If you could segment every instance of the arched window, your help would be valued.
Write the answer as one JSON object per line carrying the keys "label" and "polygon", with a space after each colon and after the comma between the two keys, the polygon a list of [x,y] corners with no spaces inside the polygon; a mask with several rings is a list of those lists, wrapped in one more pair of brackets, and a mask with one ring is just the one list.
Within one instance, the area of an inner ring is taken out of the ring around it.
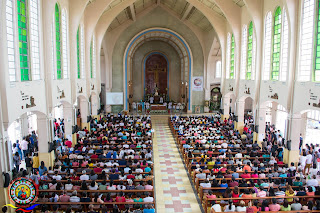
{"label": "arched window", "polygon": [[215,77],[217,78],[221,78],[222,69],[221,65],[221,61],[217,61],[216,64],[216,72]]}
{"label": "arched window", "polygon": [[247,65],[246,78],[247,80],[251,80],[252,79],[253,63],[253,22],[251,21],[249,25],[248,32],[248,37],[247,54]]}
{"label": "arched window", "polygon": [[253,40],[252,47],[253,45],[252,49],[253,47],[252,54],[252,65],[251,76],[251,80],[254,80],[255,79],[256,65],[256,36],[254,30],[253,33]]}
{"label": "arched window", "polygon": [[263,76],[263,80],[269,80],[270,76],[270,71],[271,53],[271,42],[272,38],[271,38],[272,20],[272,13],[270,12],[268,12],[266,16],[265,23],[264,42],[264,65]]}
{"label": "arched window", "polygon": [[271,80],[279,80],[280,65],[280,61],[281,41],[281,35],[282,25],[281,8],[279,7],[277,7],[275,11],[274,18],[274,22],[273,41],[273,48],[272,63],[272,67]]}
{"label": "arched window", "polygon": [[300,58],[299,71],[298,80],[301,81],[310,81],[310,77],[312,68],[312,64],[313,44],[314,26],[315,4],[315,0],[304,0],[303,2],[302,13],[301,28],[300,47]]}
{"label": "arched window", "polygon": [[313,79],[311,80],[318,82],[320,81],[320,16],[320,10],[319,3],[317,5],[317,12],[316,33],[316,41],[315,58],[315,66],[313,75]]}
{"label": "arched window", "polygon": [[55,71],[55,60],[54,53],[55,55],[54,47],[55,49],[54,44],[54,23],[52,23],[51,26],[51,54],[52,70],[52,79],[55,79],[56,78]]}
{"label": "arched window", "polygon": [[230,77],[230,57],[231,53],[230,55],[231,47],[231,35],[232,34],[228,33],[227,40],[227,44],[226,59],[226,79],[229,79]]}
{"label": "arched window", "polygon": [[40,44],[39,31],[39,19],[40,21],[39,14],[39,0],[30,0],[29,17],[30,15],[30,29],[31,45],[31,49],[32,75],[32,80],[40,80]]}
{"label": "arched window", "polygon": [[234,79],[235,75],[234,77],[235,63],[235,46],[234,35],[232,35],[231,40],[231,49],[230,64],[230,79]]}
{"label": "arched window", "polygon": [[17,7],[18,25],[19,49],[20,63],[21,81],[26,81],[31,80],[30,76],[29,55],[28,43],[29,41],[28,30],[29,22],[28,24],[27,1],[25,0],[17,0]]}
{"label": "arched window", "polygon": [[241,50],[241,76],[240,74],[241,79],[245,79],[246,69],[246,62],[247,56],[246,52],[248,51],[246,51],[247,45],[247,25],[244,25],[242,29],[242,38],[241,43],[242,41]]}
{"label": "arched window", "polygon": [[289,37],[289,33],[288,22],[287,13],[285,9],[283,9],[283,29],[281,45],[282,43],[281,55],[281,67],[280,80],[282,81],[286,81],[286,79],[288,68],[288,55]]}
{"label": "arched window", "polygon": [[15,59],[15,51],[14,36],[13,9],[14,7],[13,0],[7,0],[6,5],[6,20],[7,40],[7,45],[8,61],[9,81],[16,81]]}
{"label": "arched window", "polygon": [[77,32],[77,76],[79,80],[81,77],[81,69],[80,54],[80,27],[79,25]]}
{"label": "arched window", "polygon": [[68,53],[67,55],[68,47],[68,39],[67,22],[67,15],[65,10],[63,10],[62,13],[62,53],[63,71],[63,78],[66,79],[69,77],[68,72],[69,74],[68,67]]}
{"label": "arched window", "polygon": [[61,28],[60,13],[60,9],[58,3],[56,3],[55,8],[55,31],[56,49],[56,63],[57,79],[62,79],[62,71],[61,48]]}
{"label": "arched window", "polygon": [[93,35],[90,47],[90,72],[91,78],[95,78],[96,76],[96,59],[95,55],[96,57],[95,46],[95,38]]}
{"label": "arched window", "polygon": [[81,24],[81,44],[80,42],[81,48],[81,52],[80,50],[81,54],[81,78],[85,78],[85,60],[84,53],[85,55],[84,39],[84,28]]}

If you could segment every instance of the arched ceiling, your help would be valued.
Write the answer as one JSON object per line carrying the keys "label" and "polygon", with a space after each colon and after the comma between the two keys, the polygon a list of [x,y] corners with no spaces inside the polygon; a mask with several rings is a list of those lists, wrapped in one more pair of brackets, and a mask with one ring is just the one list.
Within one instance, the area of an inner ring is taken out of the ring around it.
{"label": "arched ceiling", "polygon": [[[212,25],[208,20],[199,10],[192,6],[185,0],[136,0],[133,4],[121,11],[119,15],[113,20],[108,29],[108,31],[111,31],[128,21],[135,21],[135,17],[146,9],[152,6],[157,5],[162,6],[168,9],[177,15],[182,21],[186,20],[190,22],[198,27],[203,31],[207,32],[213,29]],[[218,14],[224,17],[223,13],[218,7],[218,6],[208,0],[202,0],[203,4],[204,3]],[[115,0],[108,7],[105,12],[107,12],[111,9],[119,4],[125,0]],[[233,0],[238,1],[240,0]]]}

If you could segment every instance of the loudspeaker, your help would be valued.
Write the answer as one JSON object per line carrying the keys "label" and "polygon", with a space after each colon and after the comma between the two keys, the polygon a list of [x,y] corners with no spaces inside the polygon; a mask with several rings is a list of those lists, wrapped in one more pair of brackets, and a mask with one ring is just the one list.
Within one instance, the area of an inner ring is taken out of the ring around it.
{"label": "loudspeaker", "polygon": [[9,186],[10,182],[10,177],[9,173],[3,173],[4,177],[4,188],[7,188]]}
{"label": "loudspeaker", "polygon": [[255,125],[254,130],[257,134],[258,133],[259,127],[259,125]]}
{"label": "loudspeaker", "polygon": [[78,127],[79,126],[75,125],[73,126],[72,127],[72,134],[76,133],[78,131]]}
{"label": "loudspeaker", "polygon": [[290,152],[291,148],[291,140],[288,140],[287,143],[287,148]]}
{"label": "loudspeaker", "polygon": [[91,116],[87,116],[87,123],[89,123],[92,119],[92,117]]}
{"label": "loudspeaker", "polygon": [[237,122],[238,122],[238,116],[232,116],[234,117],[234,121]]}

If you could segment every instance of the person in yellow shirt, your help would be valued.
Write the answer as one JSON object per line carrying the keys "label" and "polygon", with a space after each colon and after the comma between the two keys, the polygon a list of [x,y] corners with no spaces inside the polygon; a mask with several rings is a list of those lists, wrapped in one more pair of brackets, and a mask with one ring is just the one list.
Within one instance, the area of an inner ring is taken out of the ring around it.
{"label": "person in yellow shirt", "polygon": [[35,153],[33,157],[33,161],[32,159],[33,163],[33,166],[32,164],[33,170],[34,172],[34,170],[39,168],[39,158],[38,153]]}
{"label": "person in yellow shirt", "polygon": [[211,168],[212,170],[215,164],[215,162],[212,158],[211,156],[210,159],[207,164],[209,170],[210,169],[211,171]]}

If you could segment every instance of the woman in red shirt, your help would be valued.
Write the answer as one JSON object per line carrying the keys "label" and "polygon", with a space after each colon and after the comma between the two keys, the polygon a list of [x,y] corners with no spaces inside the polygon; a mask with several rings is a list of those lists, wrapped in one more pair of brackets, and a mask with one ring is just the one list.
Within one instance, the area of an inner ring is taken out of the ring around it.
{"label": "woman in red shirt", "polygon": [[[236,186],[235,186],[232,193],[232,198],[238,198],[239,196],[239,188]],[[238,200],[233,200],[233,203],[237,203],[240,201]]]}

